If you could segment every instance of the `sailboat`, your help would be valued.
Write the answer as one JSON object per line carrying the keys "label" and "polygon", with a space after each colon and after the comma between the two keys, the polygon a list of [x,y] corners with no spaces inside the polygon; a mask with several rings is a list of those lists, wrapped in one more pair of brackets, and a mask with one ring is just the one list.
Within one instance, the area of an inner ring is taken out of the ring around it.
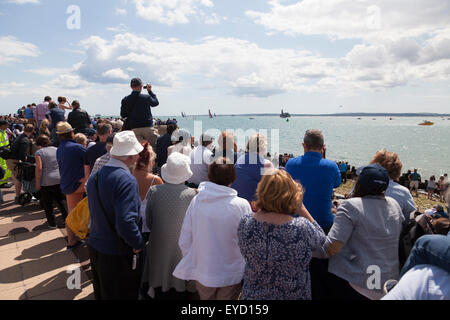
{"label": "sailboat", "polygon": [[209,109],[208,113],[209,111],[209,118],[211,118],[212,120],[213,116],[210,109]]}
{"label": "sailboat", "polygon": [[183,112],[181,112],[182,117],[185,118],[186,118],[186,114]]}

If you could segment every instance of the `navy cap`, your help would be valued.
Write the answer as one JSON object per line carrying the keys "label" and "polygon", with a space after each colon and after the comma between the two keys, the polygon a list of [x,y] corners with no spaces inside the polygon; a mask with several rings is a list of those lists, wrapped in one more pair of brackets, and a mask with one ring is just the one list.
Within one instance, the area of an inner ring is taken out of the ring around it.
{"label": "navy cap", "polygon": [[142,80],[138,78],[133,78],[131,81],[131,87],[137,87],[141,85],[142,85]]}
{"label": "navy cap", "polygon": [[356,173],[359,177],[358,181],[361,188],[367,192],[380,192],[385,191],[388,187],[390,179],[389,175],[386,169],[378,164],[369,164],[371,165],[364,166],[357,169]]}
{"label": "navy cap", "polygon": [[173,120],[168,120],[166,123],[166,125],[173,125],[177,126],[177,122]]}
{"label": "navy cap", "polygon": [[97,134],[97,131],[96,130],[92,128],[88,128],[87,130],[86,128],[86,134],[88,137],[92,137],[93,135]]}

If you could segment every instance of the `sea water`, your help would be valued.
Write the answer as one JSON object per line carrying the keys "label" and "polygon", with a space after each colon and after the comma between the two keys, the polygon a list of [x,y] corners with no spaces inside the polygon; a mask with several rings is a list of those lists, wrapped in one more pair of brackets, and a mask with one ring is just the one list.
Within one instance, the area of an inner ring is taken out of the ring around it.
{"label": "sea water", "polygon": [[[327,152],[327,158],[337,161],[345,161],[354,166],[361,166],[369,163],[376,151],[384,148],[397,153],[403,164],[403,172],[416,167],[424,180],[433,175],[439,176],[445,173],[450,173],[450,120],[439,118],[427,118],[427,120],[434,122],[434,126],[419,126],[425,119],[414,117],[395,117],[391,120],[385,117],[360,117],[307,117],[291,117],[288,121],[277,116],[253,116],[253,120],[248,116],[220,116],[211,119],[205,116],[190,116],[186,118],[176,117],[180,127],[188,130],[198,138],[198,131],[194,133],[194,126],[200,127],[203,132],[209,129],[224,130],[242,130],[247,132],[264,130],[268,137],[268,150],[273,157],[275,152],[282,153],[292,153],[297,156],[303,154],[302,142],[304,134],[308,129],[320,129],[324,134]],[[239,148],[245,149],[245,141],[238,141]],[[276,138],[278,133],[278,146],[272,142],[272,137]],[[163,121],[168,118],[160,116]]]}

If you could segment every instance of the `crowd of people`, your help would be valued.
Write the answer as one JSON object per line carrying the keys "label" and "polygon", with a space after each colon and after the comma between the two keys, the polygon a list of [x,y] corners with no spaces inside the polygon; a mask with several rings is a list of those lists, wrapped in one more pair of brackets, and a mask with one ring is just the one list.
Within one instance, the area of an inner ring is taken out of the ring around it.
{"label": "crowd of people", "polygon": [[[419,214],[410,191],[400,183],[402,164],[396,153],[379,150],[367,165],[357,169],[345,163],[326,159],[324,135],[318,129],[307,130],[303,138],[303,156],[279,155],[279,164],[275,165],[267,151],[267,138],[260,133],[249,137],[244,154],[239,153],[234,135],[227,131],[215,138],[204,132],[197,142],[186,129],[179,128],[175,119],[160,122],[157,130],[151,111],[159,102],[149,83],[146,87],[147,94],[141,93],[145,85],[137,78],[131,81],[132,93],[122,100],[121,119],[92,119],[76,100],[70,104],[61,96],[56,104],[49,96],[39,105],[25,108],[21,118],[7,116],[0,118],[0,155],[7,158],[0,174],[4,182],[13,179],[17,201],[21,194],[22,180],[17,163],[33,163],[35,168],[35,190],[39,194],[50,228],[56,228],[54,205],[58,208],[65,221],[87,200],[89,211],[89,236],[83,241],[67,222],[68,251],[87,243],[92,270],[95,298],[99,300],[120,299],[186,299],[219,300],[311,299],[315,300],[450,299],[450,221],[443,213]],[[405,235],[410,235],[419,215],[424,216],[431,228],[426,236],[410,241],[410,248],[403,246]],[[334,190],[347,180],[349,171],[355,176],[355,185],[349,197],[337,205],[332,202]],[[449,182],[442,196],[450,207]],[[19,136],[12,132],[22,126]],[[408,180],[417,181],[413,172]],[[65,110],[71,110],[66,119]]]}

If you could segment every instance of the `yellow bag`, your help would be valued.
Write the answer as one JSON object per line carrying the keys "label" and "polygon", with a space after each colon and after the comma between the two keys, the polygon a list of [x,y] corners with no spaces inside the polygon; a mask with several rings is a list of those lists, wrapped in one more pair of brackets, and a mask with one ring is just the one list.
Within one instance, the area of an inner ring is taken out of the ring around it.
{"label": "yellow bag", "polygon": [[88,202],[88,198],[86,197],[77,204],[77,205],[69,214],[66,219],[66,223],[73,232],[81,239],[85,239],[89,233],[89,227],[90,215]]}

